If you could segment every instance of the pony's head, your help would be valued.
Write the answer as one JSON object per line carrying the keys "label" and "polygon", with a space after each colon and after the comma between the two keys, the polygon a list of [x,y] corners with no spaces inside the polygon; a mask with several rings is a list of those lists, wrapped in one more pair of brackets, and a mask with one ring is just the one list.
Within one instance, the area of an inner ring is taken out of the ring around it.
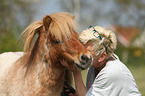
{"label": "pony's head", "polygon": [[[74,70],[72,69],[77,68],[86,69],[92,62],[92,58],[91,54],[79,41],[77,32],[75,32],[76,24],[76,23],[74,20],[74,16],[68,13],[54,13],[49,15],[48,15],[43,18],[43,21],[38,21],[33,23],[29,26],[26,29],[23,34],[25,33],[26,41],[24,47],[24,51],[27,52],[30,50],[31,53],[27,64],[31,63],[31,61],[35,61],[35,55],[40,56],[43,58],[43,61],[47,62],[47,63],[56,68],[63,68],[65,67],[61,64],[60,60],[65,60],[68,64],[69,70]],[[33,38],[36,33],[38,33],[38,37],[32,49],[31,51],[30,48],[30,46]]]}

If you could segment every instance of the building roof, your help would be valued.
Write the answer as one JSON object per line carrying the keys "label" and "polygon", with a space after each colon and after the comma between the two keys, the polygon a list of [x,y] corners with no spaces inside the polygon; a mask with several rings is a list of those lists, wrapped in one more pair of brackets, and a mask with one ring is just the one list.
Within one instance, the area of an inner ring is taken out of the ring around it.
{"label": "building roof", "polygon": [[129,27],[115,26],[111,26],[111,28],[110,29],[116,33],[117,38],[120,43],[126,47],[129,47],[134,38],[138,35],[140,30],[138,29],[140,28],[134,27]]}

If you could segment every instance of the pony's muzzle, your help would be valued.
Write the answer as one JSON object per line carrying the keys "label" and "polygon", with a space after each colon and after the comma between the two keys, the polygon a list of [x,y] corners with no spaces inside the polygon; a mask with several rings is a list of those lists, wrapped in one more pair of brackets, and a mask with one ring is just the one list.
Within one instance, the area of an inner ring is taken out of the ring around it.
{"label": "pony's muzzle", "polygon": [[88,54],[90,55],[85,54],[81,54],[80,57],[80,61],[82,65],[89,64],[93,63],[92,62],[92,55]]}
{"label": "pony's muzzle", "polygon": [[79,68],[83,70],[84,70],[92,65],[93,59],[92,55],[89,51],[88,53],[84,54],[86,53],[81,53],[79,56],[79,58],[74,60],[74,62],[78,68]]}
{"label": "pony's muzzle", "polygon": [[80,57],[80,60],[82,64],[85,63],[83,64],[88,63],[89,59],[86,55],[82,54]]}

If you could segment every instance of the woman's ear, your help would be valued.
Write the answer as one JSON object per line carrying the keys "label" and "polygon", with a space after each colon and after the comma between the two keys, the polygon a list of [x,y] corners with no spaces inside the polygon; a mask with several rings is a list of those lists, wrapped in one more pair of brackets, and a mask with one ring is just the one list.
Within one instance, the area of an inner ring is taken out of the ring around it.
{"label": "woman's ear", "polygon": [[98,60],[98,62],[100,62],[104,61],[105,57],[106,59],[107,54],[105,53],[103,53]]}
{"label": "woman's ear", "polygon": [[86,41],[88,42],[84,45],[87,47],[91,47],[95,44],[94,43],[92,40],[88,40],[90,41]]}

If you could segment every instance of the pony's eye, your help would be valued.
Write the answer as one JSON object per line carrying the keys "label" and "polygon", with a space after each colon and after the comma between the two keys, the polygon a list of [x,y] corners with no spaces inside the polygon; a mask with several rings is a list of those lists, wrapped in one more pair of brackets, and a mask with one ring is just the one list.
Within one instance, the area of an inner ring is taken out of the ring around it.
{"label": "pony's eye", "polygon": [[58,39],[59,40],[55,40],[55,44],[63,43],[63,41],[61,41]]}
{"label": "pony's eye", "polygon": [[59,44],[60,42],[60,40],[55,40],[55,44]]}

